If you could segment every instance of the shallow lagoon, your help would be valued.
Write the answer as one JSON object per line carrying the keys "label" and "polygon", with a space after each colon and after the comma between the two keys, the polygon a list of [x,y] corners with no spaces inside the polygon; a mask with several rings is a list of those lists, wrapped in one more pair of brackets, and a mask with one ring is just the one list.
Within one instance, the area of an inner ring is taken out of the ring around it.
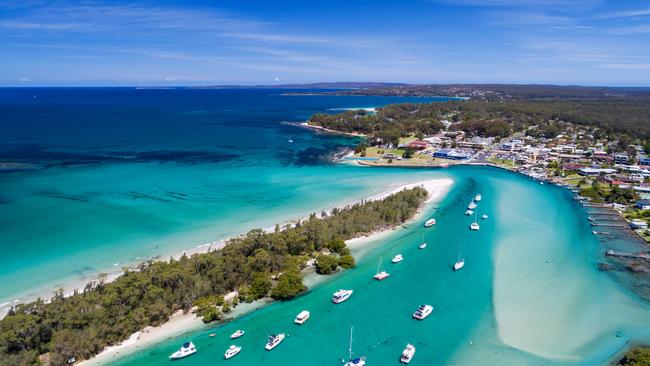
{"label": "shallow lagoon", "polygon": [[[348,327],[355,326],[354,354],[367,356],[369,365],[396,365],[400,352],[409,341],[418,349],[412,364],[478,364],[603,365],[629,341],[647,339],[650,314],[646,305],[619,287],[610,276],[596,269],[602,251],[587,222],[581,208],[574,203],[567,191],[553,186],[543,186],[522,176],[490,168],[452,168],[443,172],[456,180],[454,186],[446,198],[428,209],[438,220],[436,227],[426,230],[415,224],[391,234],[363,256],[357,268],[339,274],[294,301],[273,304],[224,325],[209,328],[167,341],[115,363],[117,365],[168,364],[167,356],[185,339],[192,339],[200,350],[197,355],[178,362],[189,365],[222,363],[222,353],[232,343],[227,336],[236,329],[245,329],[248,333],[235,343],[244,347],[242,353],[228,363],[245,365],[268,364],[290,364],[333,365],[346,356]],[[472,219],[463,215],[466,205],[476,192],[484,194],[477,213],[491,216],[482,222],[480,232],[470,232],[468,226]],[[288,338],[271,353],[262,349],[267,335],[275,332],[288,332]],[[431,303],[435,313],[419,323],[409,315],[421,303]],[[330,303],[331,294],[339,288],[353,288],[355,292],[351,299],[340,305]],[[460,238],[467,265],[459,272],[451,271]],[[372,281],[379,257],[384,257],[384,268],[392,274],[386,281]],[[303,309],[311,310],[312,318],[301,327],[292,324],[293,317]],[[423,250],[416,248],[424,230],[429,246]],[[388,262],[398,252],[406,258],[401,264],[393,265]],[[426,176],[437,177],[442,171],[427,171]],[[218,335],[213,338],[207,337],[212,331]]]}

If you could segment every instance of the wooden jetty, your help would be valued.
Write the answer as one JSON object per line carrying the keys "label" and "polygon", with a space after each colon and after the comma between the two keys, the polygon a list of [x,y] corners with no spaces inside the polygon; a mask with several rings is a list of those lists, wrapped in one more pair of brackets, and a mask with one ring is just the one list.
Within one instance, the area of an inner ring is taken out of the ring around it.
{"label": "wooden jetty", "polygon": [[593,226],[604,227],[614,227],[627,228],[630,226],[626,223],[622,223],[618,224],[612,223],[603,223],[591,222],[592,227]]}
{"label": "wooden jetty", "polygon": [[630,253],[620,252],[612,250],[607,250],[606,253],[607,256],[639,259],[650,260],[650,253]]}

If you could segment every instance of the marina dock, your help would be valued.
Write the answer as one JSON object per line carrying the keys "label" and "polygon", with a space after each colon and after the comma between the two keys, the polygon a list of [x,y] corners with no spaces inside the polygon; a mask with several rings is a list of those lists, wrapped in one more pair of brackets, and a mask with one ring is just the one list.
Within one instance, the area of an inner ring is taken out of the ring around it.
{"label": "marina dock", "polygon": [[650,260],[650,253],[631,253],[619,252],[612,250],[607,250],[606,253],[607,256],[617,257],[628,258],[641,259]]}

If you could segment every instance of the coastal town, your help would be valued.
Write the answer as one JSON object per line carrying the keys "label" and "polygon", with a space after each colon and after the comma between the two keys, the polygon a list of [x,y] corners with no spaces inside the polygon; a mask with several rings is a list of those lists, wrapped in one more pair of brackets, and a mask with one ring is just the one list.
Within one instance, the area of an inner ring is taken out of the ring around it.
{"label": "coastal town", "polygon": [[453,128],[455,123],[450,118],[440,121],[443,128],[434,134],[401,136],[397,144],[380,142],[372,146],[361,143],[354,151],[343,157],[344,161],[366,166],[399,167],[435,167],[444,168],[454,165],[481,165],[492,166],[520,173],[540,182],[565,187],[573,192],[574,198],[582,204],[591,208],[605,208],[617,213],[619,217],[608,217],[606,224],[589,215],[596,234],[604,227],[629,227],[645,240],[650,240],[648,225],[650,218],[650,158],[646,147],[629,143],[624,136],[619,139],[610,138],[596,127],[579,126],[563,121],[555,121],[558,134],[539,133],[535,127],[512,133],[505,137],[493,136],[487,137]]}

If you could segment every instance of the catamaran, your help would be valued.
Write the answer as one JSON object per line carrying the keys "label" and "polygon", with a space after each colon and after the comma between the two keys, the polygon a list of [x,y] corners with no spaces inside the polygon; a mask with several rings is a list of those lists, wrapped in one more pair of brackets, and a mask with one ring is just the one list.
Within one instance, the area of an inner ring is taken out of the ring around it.
{"label": "catamaran", "polygon": [[192,342],[185,342],[180,349],[169,356],[170,359],[175,360],[183,358],[191,355],[197,352],[197,350],[195,346]]}
{"label": "catamaran", "polygon": [[380,271],[381,267],[382,257],[380,257],[378,265],[377,272],[373,277],[376,280],[380,281],[390,276],[390,275],[388,272],[384,271]]}
{"label": "catamaran", "polygon": [[405,348],[402,353],[400,358],[400,362],[406,364],[410,363],[415,353],[415,347],[411,344],[409,342]]}
{"label": "catamaran", "polygon": [[474,231],[478,231],[480,229],[480,225],[478,223],[476,217],[476,213],[475,216],[475,220],[470,225],[470,230]]}
{"label": "catamaran", "polygon": [[235,356],[236,355],[241,351],[242,347],[234,345],[231,345],[226,351],[224,355],[224,356],[225,359],[229,359]]}
{"label": "catamaran", "polygon": [[303,310],[298,314],[294,320],[294,323],[300,325],[304,324],[309,318],[310,316],[310,312],[306,310]]}
{"label": "catamaran", "polygon": [[463,268],[465,264],[465,260],[460,257],[460,241],[459,239],[458,249],[457,260],[453,267],[455,272]]}
{"label": "catamaran", "polygon": [[265,349],[269,351],[273,349],[283,341],[285,337],[285,333],[281,333],[279,334],[270,336],[266,345],[265,344]]}
{"label": "catamaran", "polygon": [[420,320],[422,320],[429,316],[433,310],[433,306],[429,305],[420,305],[416,311],[412,314],[413,318]]}
{"label": "catamaran", "polygon": [[365,366],[365,357],[361,357],[353,359],[352,356],[353,352],[352,351],[352,342],[353,328],[352,326],[350,330],[349,349],[349,353],[348,362],[344,364],[346,365],[344,366]]}
{"label": "catamaran", "polygon": [[469,206],[468,204],[468,209],[470,210],[474,210],[477,206],[477,204],[473,202],[470,202]]}
{"label": "catamaran", "polygon": [[404,259],[402,255],[401,254],[397,254],[391,261],[393,263],[398,263],[402,261]]}
{"label": "catamaran", "polygon": [[231,339],[235,339],[240,337],[244,335],[245,333],[246,332],[242,330],[238,330],[231,334],[230,337]]}
{"label": "catamaran", "polygon": [[332,301],[333,303],[338,304],[342,302],[347,300],[353,293],[353,290],[349,290],[341,289],[339,290],[333,294]]}
{"label": "catamaran", "polygon": [[477,194],[474,199],[475,202],[480,202],[482,198],[481,194]]}
{"label": "catamaran", "polygon": [[469,209],[467,211],[466,209],[465,215],[469,215],[468,216],[473,214],[474,212],[473,210]]}
{"label": "catamaran", "polygon": [[429,227],[434,226],[437,222],[435,218],[430,218],[432,219],[428,219],[424,224],[425,227]]}

